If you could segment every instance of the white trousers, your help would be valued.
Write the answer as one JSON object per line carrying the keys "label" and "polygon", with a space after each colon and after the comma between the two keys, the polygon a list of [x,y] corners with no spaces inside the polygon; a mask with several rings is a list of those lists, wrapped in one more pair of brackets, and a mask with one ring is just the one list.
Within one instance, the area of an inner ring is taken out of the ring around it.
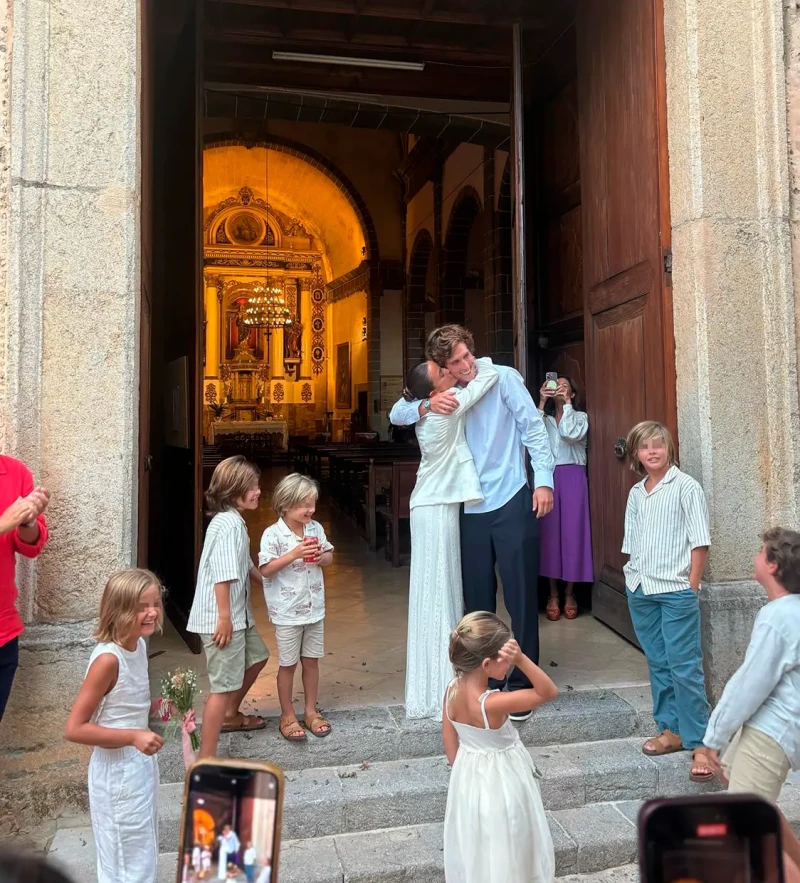
{"label": "white trousers", "polygon": [[460,504],[418,506],[411,511],[411,554],[405,700],[407,717],[441,719],[445,691],[454,675],[449,659],[449,636],[463,615],[459,516]]}
{"label": "white trousers", "polygon": [[90,811],[97,852],[97,871],[98,883],[156,883],[158,851],[158,829],[157,806],[159,778],[158,764],[155,756],[147,756],[132,747],[115,750],[95,748],[90,761],[88,778]]}

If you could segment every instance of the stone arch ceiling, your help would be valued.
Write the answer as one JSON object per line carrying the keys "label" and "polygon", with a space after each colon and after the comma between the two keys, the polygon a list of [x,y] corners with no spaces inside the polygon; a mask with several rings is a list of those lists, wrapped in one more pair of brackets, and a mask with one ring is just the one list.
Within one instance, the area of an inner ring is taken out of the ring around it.
{"label": "stone arch ceiling", "polygon": [[261,147],[221,146],[204,150],[203,171],[204,215],[245,186],[250,187],[256,196],[267,200],[273,208],[301,222],[308,233],[315,237],[317,245],[325,254],[333,279],[357,267],[363,259],[362,250],[366,243],[358,217],[344,194],[326,174],[300,158]]}

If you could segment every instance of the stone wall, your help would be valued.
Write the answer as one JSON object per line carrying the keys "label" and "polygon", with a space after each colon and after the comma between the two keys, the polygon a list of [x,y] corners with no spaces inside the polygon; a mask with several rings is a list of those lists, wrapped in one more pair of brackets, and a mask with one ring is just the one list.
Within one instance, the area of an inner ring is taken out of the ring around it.
{"label": "stone wall", "polygon": [[[4,771],[0,788],[0,816],[18,821],[32,804],[31,769],[46,769],[55,796],[83,773],[84,751],[64,744],[61,735],[66,712],[81,680],[88,650],[85,644],[105,581],[112,572],[132,562],[135,552],[138,397],[140,221],[138,7],[129,0],[112,0],[101,7],[81,0],[47,3],[40,0],[13,0],[13,56],[9,51],[9,23],[3,21],[0,69],[0,108],[10,113],[10,196],[3,186],[8,165],[8,118],[0,116],[0,317],[6,380],[0,387],[5,450],[29,463],[37,479],[51,490],[52,541],[35,567],[20,567],[21,610],[29,625],[22,652],[22,663],[9,711],[0,730],[0,755]],[[10,99],[7,91],[9,54],[13,73]]]}
{"label": "stone wall", "polygon": [[797,524],[800,487],[800,414],[798,393],[795,291],[792,268],[783,14],[778,0],[731,0],[723,4],[681,0],[664,0],[668,126],[678,410],[682,466],[702,482],[709,500],[713,540],[703,597],[705,650],[710,691],[714,699],[741,659],[762,595],[749,582],[761,530],[774,523]]}
{"label": "stone wall", "polygon": [[9,430],[10,417],[6,407],[9,378],[7,372],[9,323],[8,318],[9,303],[8,288],[8,248],[10,192],[10,104],[12,41],[12,19],[11,0],[0,0],[0,451],[6,451],[11,443],[11,434]]}

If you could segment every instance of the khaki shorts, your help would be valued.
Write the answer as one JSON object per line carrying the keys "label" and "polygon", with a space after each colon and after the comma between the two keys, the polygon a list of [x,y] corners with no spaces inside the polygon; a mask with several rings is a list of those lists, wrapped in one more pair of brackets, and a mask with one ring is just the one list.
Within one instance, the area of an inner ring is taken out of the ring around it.
{"label": "khaki shorts", "polygon": [[756,794],[771,802],[776,802],[782,787],[790,771],[790,763],[781,746],[770,737],[756,729],[745,726],[726,752],[722,759],[723,768],[729,781],[728,791],[734,793]]}
{"label": "khaki shorts", "polygon": [[322,658],[324,654],[324,619],[316,623],[303,625],[276,625],[275,629],[279,656],[279,666],[284,667],[295,666],[301,657],[312,658]]}
{"label": "khaki shorts", "polygon": [[245,671],[252,666],[269,658],[269,652],[254,625],[246,629],[234,630],[229,644],[221,650],[213,641],[213,635],[201,634],[206,659],[211,693],[225,693],[234,692],[242,688]]}

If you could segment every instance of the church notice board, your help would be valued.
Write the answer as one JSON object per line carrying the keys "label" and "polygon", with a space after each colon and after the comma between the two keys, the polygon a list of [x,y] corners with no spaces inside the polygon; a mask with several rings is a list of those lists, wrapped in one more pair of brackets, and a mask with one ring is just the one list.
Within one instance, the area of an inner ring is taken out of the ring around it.
{"label": "church notice board", "polygon": [[403,377],[400,375],[382,375],[380,379],[380,411],[388,413],[397,400],[401,398],[404,386]]}

